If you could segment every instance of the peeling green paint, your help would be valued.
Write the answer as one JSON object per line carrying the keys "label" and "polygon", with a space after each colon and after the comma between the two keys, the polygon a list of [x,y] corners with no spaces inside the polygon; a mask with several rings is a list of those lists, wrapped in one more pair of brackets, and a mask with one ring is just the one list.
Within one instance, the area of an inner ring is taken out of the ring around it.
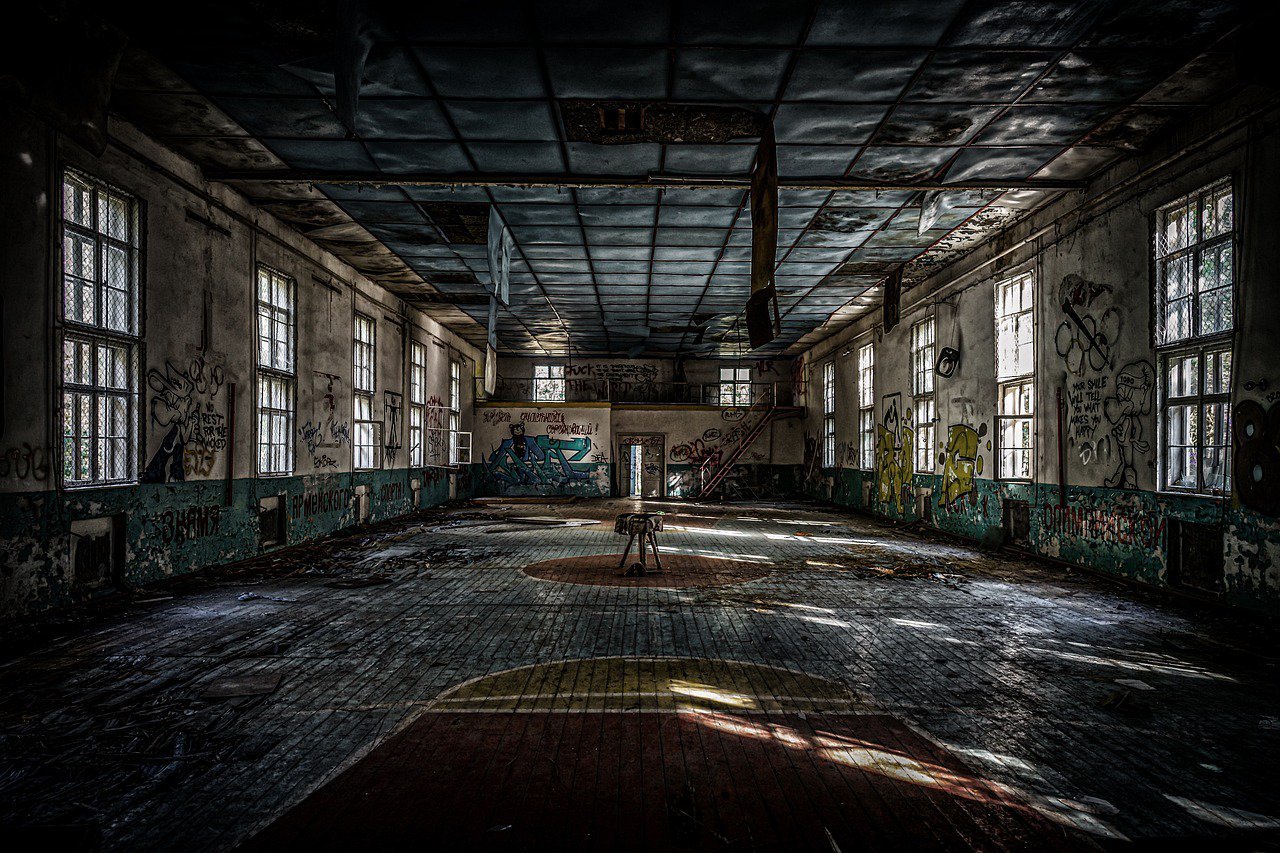
{"label": "peeling green paint", "polygon": [[[450,481],[444,469],[400,469],[234,481],[229,503],[225,481],[212,480],[132,485],[112,488],[0,494],[0,592],[3,618],[55,609],[96,594],[73,582],[71,522],[121,514],[124,518],[124,566],[116,582],[127,587],[142,586],[171,576],[244,559],[291,544],[318,538],[357,523],[352,498],[360,485],[369,487],[371,521],[380,521],[447,501]],[[286,543],[266,548],[259,544],[258,500],[283,494],[287,524]],[[458,474],[458,497],[469,497],[472,491],[473,474],[465,468]],[[415,479],[421,486],[416,507],[411,486]]]}
{"label": "peeling green paint", "polygon": [[[1004,500],[1026,501],[1030,511],[1030,528],[1026,548],[1031,552],[1155,586],[1168,586],[1169,523],[1176,520],[1223,526],[1225,566],[1223,600],[1234,605],[1273,612],[1280,610],[1280,568],[1269,555],[1280,552],[1280,523],[1245,507],[1204,497],[1160,494],[1144,491],[1090,487],[1067,487],[1065,507],[1060,505],[1057,484],[1002,482],[975,478],[973,491],[948,505],[942,500],[940,476],[916,473],[912,493],[919,496],[928,490],[934,528],[981,542],[992,528],[1002,528]],[[866,484],[876,484],[875,472],[844,468],[826,472],[832,482],[829,500],[839,505],[867,511],[898,521],[919,521],[916,504],[905,502],[900,512],[894,504],[877,501],[878,490],[872,487],[870,504],[865,500]],[[819,484],[811,485],[810,496],[829,499]]]}

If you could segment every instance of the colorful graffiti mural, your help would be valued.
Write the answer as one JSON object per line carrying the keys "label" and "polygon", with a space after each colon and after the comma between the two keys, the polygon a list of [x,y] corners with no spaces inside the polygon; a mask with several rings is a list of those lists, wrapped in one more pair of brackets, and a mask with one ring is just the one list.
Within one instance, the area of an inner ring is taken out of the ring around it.
{"label": "colorful graffiti mural", "polygon": [[944,507],[953,508],[967,495],[972,502],[977,500],[977,477],[982,474],[984,465],[980,452],[981,439],[987,434],[987,426],[984,422],[977,428],[964,424],[956,424],[949,427],[946,446],[938,458],[942,465],[941,502]]}
{"label": "colorful graffiti mural", "polygon": [[892,505],[900,515],[914,499],[914,462],[913,453],[915,433],[911,408],[901,409],[901,393],[884,396],[882,419],[876,430],[875,468],[877,488],[876,497],[881,505]]}
{"label": "colorful graffiti mural", "polygon": [[496,483],[513,486],[547,486],[560,487],[576,481],[587,481],[591,475],[589,467],[577,467],[574,463],[583,463],[592,449],[591,439],[586,437],[556,438],[546,435],[526,436],[524,422],[509,423],[510,437],[502,441],[485,462],[486,473]]}

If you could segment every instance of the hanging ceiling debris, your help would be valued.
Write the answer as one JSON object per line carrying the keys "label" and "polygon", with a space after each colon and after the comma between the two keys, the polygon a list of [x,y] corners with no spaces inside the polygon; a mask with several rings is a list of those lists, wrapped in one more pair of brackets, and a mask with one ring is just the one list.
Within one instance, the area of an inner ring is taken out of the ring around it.
{"label": "hanging ceiling debris", "polygon": [[877,305],[885,278],[901,269],[904,288],[1120,158],[1148,147],[1168,128],[1238,87],[1235,41],[1248,28],[1246,0],[1028,0],[1014,4],[958,0],[910,0],[881,4],[779,0],[766,4],[708,0],[697,4],[564,2],[427,5],[416,11],[372,3],[267,4],[230,0],[185,34],[142,8],[108,13],[108,23],[131,37],[116,76],[111,108],[286,220],[360,270],[481,345],[486,340],[489,212],[493,208],[511,236],[510,299],[496,314],[497,345],[505,353],[690,355],[747,349],[743,315],[752,287],[752,219],[748,188],[762,137],[774,128],[778,179],[774,281],[778,334],[755,352],[774,357],[836,330]]}

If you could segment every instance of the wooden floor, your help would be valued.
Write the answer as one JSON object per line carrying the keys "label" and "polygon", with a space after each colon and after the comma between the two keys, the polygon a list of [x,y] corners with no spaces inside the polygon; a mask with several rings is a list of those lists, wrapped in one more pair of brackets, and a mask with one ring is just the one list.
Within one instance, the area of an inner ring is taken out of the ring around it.
{"label": "wooden floor", "polygon": [[[1273,636],[1241,619],[1165,602],[1091,578],[809,507],[664,505],[663,576],[619,578],[612,516],[637,505],[617,502],[472,508],[433,513],[112,604],[0,665],[0,815],[7,838],[42,848],[70,839],[112,850],[853,850],[1084,849],[1124,846],[1275,850],[1280,833],[1280,700]],[[607,522],[560,526],[512,522],[531,515]]]}

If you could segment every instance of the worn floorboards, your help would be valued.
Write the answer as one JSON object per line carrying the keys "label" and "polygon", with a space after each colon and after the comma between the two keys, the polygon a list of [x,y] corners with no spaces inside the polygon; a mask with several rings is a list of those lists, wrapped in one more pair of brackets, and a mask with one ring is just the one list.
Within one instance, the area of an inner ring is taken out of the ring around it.
{"label": "worn floorboards", "polygon": [[[654,504],[670,513],[659,537],[670,571],[638,581],[613,576],[623,543],[610,522],[630,501],[448,509],[144,594],[88,617],[0,664],[0,820],[22,844],[99,840],[107,850],[338,849],[685,849],[689,850],[1074,849],[1150,844],[1280,849],[1280,702],[1274,635],[1244,620],[1001,554],[995,555],[813,506]],[[257,694],[219,699],[203,695],[231,678]],[[574,526],[516,523],[519,515],[602,521]]]}

